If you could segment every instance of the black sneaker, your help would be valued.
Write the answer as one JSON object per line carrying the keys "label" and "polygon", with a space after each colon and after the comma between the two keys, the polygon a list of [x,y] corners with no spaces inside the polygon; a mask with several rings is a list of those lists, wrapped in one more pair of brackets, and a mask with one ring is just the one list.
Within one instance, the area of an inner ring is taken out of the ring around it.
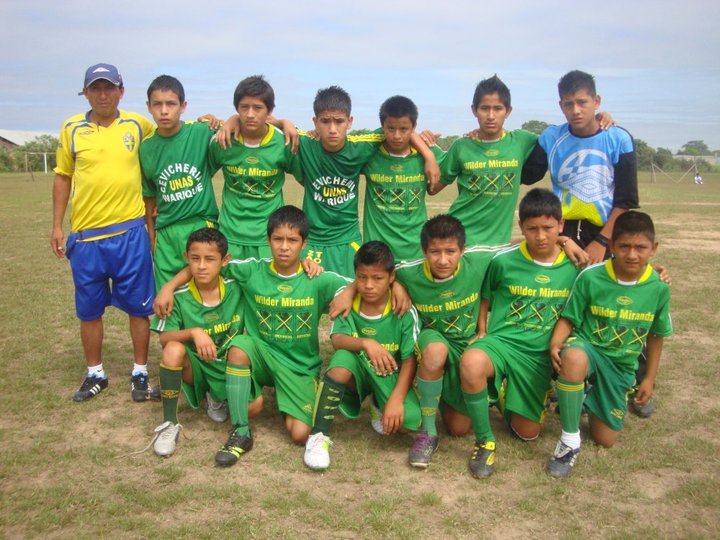
{"label": "black sneaker", "polygon": [[482,441],[476,441],[473,450],[472,456],[469,462],[469,468],[473,476],[477,478],[485,478],[491,476],[495,469],[494,462],[496,441]]}
{"label": "black sneaker", "polygon": [[547,465],[547,469],[550,475],[557,478],[564,478],[570,475],[580,452],[580,448],[572,449],[561,441],[558,441],[557,445],[553,454]]}
{"label": "black sneaker", "polygon": [[106,378],[91,377],[87,376],[78,391],[74,394],[73,399],[74,401],[79,402],[85,401],[90,399],[108,387],[108,379]]}
{"label": "black sneaker", "polygon": [[217,465],[226,467],[234,465],[238,460],[241,455],[251,450],[253,445],[253,440],[251,432],[246,435],[239,435],[235,429],[230,435],[226,443],[215,455],[215,460]]}
{"label": "black sneaker", "polygon": [[138,402],[142,402],[151,399],[159,399],[153,396],[153,392],[160,394],[149,386],[149,374],[135,374],[131,376],[131,393],[133,401]]}

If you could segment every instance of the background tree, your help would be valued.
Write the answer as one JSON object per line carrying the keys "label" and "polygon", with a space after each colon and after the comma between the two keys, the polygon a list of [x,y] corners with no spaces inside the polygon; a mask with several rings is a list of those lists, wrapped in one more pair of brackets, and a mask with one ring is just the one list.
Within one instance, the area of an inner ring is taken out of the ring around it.
{"label": "background tree", "polygon": [[535,120],[531,120],[526,122],[521,125],[521,129],[537,134],[541,134],[543,130],[551,125],[543,121]]}
{"label": "background tree", "polygon": [[709,155],[711,154],[710,150],[706,144],[701,140],[692,140],[683,145],[677,154],[684,155]]}

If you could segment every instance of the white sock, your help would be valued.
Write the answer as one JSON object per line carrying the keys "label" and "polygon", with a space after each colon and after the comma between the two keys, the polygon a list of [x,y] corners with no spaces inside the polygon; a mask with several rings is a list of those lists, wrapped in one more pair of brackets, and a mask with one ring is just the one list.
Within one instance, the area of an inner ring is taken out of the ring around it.
{"label": "white sock", "polygon": [[574,433],[569,433],[563,430],[562,429],[560,440],[566,445],[574,450],[580,448],[581,444],[581,439],[579,431]]}
{"label": "white sock", "polygon": [[106,378],[102,363],[95,366],[87,366],[87,376],[90,377],[100,378],[102,379]]}
{"label": "white sock", "polygon": [[134,364],[132,372],[132,375],[136,375],[141,374],[147,375],[148,374],[147,365],[145,364],[142,365],[135,363]]}

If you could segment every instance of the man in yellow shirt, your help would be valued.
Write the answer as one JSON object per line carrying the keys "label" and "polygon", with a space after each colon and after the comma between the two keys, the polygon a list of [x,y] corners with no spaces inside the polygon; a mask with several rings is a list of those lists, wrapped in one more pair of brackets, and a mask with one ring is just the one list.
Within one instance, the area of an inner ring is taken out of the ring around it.
{"label": "man in yellow shirt", "polygon": [[[150,397],[152,390],[148,383],[147,362],[149,339],[149,322],[154,296],[152,261],[148,236],[145,226],[138,148],[142,139],[154,131],[154,125],[142,116],[117,109],[124,92],[123,81],[116,67],[109,64],[95,64],[86,71],[82,94],[86,97],[91,107],[90,111],[73,116],[66,120],[61,128],[53,188],[53,226],[51,236],[51,247],[57,258],[69,258],[75,286],[76,313],[80,321],[81,339],[88,370],[86,378],[73,399],[78,402],[90,399],[109,385],[102,365],[103,317],[106,306],[112,305],[128,313],[135,361],[131,377],[132,400],[144,401]],[[68,202],[71,202],[71,232],[65,245],[62,226]]]}

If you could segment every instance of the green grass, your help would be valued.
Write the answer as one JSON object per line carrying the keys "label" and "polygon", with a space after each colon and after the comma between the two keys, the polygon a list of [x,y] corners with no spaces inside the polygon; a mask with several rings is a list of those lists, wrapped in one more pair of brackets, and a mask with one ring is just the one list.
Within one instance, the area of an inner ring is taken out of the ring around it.
{"label": "green grass", "polygon": [[[49,249],[52,177],[35,174],[35,181],[24,175],[1,175],[0,226],[4,259],[0,289],[5,315],[0,321],[4,369],[0,441],[0,538],[192,537],[291,538],[319,535],[330,538],[413,538],[430,535],[445,538],[511,537],[618,538],[658,537],[713,538],[720,527],[720,390],[718,260],[720,248],[720,174],[706,175],[704,187],[664,180],[653,184],[645,173],[640,178],[642,208],[655,218],[660,246],[657,260],[670,267],[673,278],[672,312],[676,335],[666,341],[656,392],[658,411],[650,421],[629,417],[616,447],[606,451],[586,442],[573,477],[561,482],[549,478],[543,469],[560,429],[558,417],[550,414],[539,441],[527,444],[511,439],[494,409],[491,416],[498,439],[497,473],[485,482],[473,480],[466,470],[473,440],[443,437],[438,455],[427,472],[411,471],[405,463],[410,437],[382,438],[371,432],[367,412],[357,421],[337,420],[330,470],[319,475],[302,466],[302,449],[289,443],[270,394],[265,411],[254,422],[256,447],[229,470],[214,468],[212,455],[227,437],[227,427],[210,422],[203,411],[193,411],[181,403],[180,416],[190,440],[181,438],[176,455],[163,461],[151,453],[122,457],[147,445],[162,416],[158,403],[134,404],[129,399],[128,372],[131,359],[126,317],[114,310],[107,311],[104,362],[112,384],[96,399],[78,405],[69,399],[82,379],[84,367],[74,311],[72,282],[67,262],[56,260]],[[428,201],[430,215],[446,210],[456,190],[453,186]],[[286,201],[300,205],[303,194],[291,179],[286,186]],[[151,348],[151,370],[155,381],[160,348],[154,341]],[[322,348],[325,358],[331,352],[326,333]]]}

